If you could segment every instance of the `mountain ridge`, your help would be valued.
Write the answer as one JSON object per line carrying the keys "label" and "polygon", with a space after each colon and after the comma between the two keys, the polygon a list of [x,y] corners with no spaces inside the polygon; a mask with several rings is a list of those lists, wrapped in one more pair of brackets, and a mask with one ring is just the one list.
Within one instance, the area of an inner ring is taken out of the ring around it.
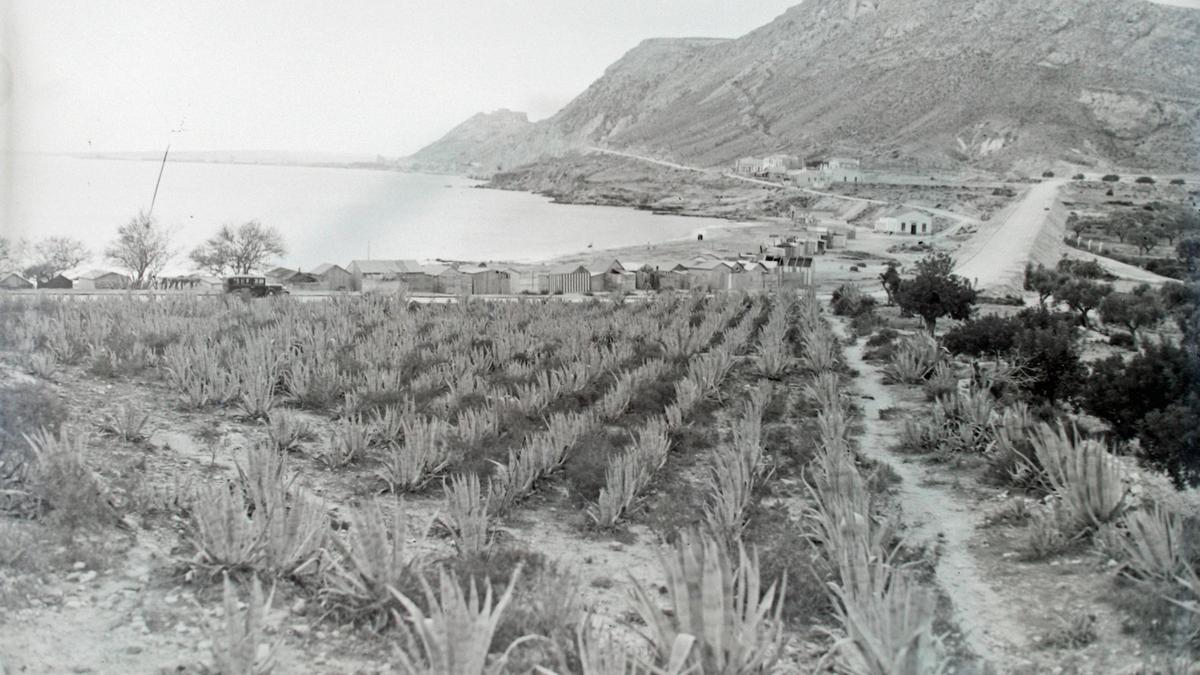
{"label": "mountain ridge", "polygon": [[551,118],[488,133],[491,123],[464,124],[409,158],[412,162],[474,167],[488,173],[598,145],[703,166],[726,166],[739,156],[786,152],[808,156],[840,151],[882,161],[1008,169],[1021,164],[1069,163],[1094,166],[1125,165],[1195,169],[1200,162],[1200,67],[1193,56],[1200,41],[1200,11],[1133,0],[980,0],[969,4],[939,0],[806,0],[768,23],[736,39],[658,38],[643,41],[607,68],[602,76]]}

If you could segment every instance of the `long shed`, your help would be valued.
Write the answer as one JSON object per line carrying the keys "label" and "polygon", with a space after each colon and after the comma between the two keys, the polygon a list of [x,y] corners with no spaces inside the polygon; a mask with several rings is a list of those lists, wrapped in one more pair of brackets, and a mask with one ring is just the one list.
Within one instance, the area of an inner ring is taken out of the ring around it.
{"label": "long shed", "polygon": [[321,286],[326,290],[343,291],[351,290],[353,286],[353,277],[349,271],[336,264],[330,263],[323,263],[312,270],[311,273],[318,278]]}
{"label": "long shed", "polygon": [[41,281],[37,284],[38,288],[53,289],[69,289],[73,288],[73,284],[72,280],[61,274],[58,274],[47,280]]}
{"label": "long shed", "polygon": [[124,289],[130,286],[131,280],[126,276],[116,272],[100,270],[91,270],[82,274],[74,280],[74,288],[84,290],[103,290]]}

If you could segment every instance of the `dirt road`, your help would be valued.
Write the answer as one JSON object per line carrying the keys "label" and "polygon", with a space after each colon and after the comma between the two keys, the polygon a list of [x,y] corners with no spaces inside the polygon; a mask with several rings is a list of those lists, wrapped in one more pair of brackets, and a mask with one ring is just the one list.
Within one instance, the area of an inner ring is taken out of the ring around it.
{"label": "dirt road", "polygon": [[991,226],[981,226],[976,233],[958,252],[955,273],[973,282],[978,289],[996,292],[1021,292],[1024,266],[1033,256],[1039,237],[1049,221],[1051,210],[1056,204],[1059,189],[1067,181],[1059,179],[1046,181],[1032,186],[1019,202],[1008,210],[1005,216],[993,220]]}

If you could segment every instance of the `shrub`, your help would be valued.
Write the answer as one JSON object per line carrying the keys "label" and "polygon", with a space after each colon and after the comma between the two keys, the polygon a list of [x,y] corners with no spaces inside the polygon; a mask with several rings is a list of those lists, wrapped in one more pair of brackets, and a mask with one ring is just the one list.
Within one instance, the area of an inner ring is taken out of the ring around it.
{"label": "shrub", "polygon": [[1108,344],[1115,347],[1132,350],[1136,348],[1133,336],[1128,333],[1114,333],[1108,337]]}
{"label": "shrub", "polygon": [[1135,183],[1142,184],[1154,184],[1156,183],[1155,179],[1149,176],[1140,176],[1135,179]]}
{"label": "shrub", "polygon": [[1174,178],[1169,181],[1169,185],[1176,185],[1176,186],[1185,184],[1185,180],[1181,178]]}
{"label": "shrub", "polygon": [[942,343],[950,353],[977,357],[992,356],[1008,353],[1014,347],[1016,335],[1019,329],[1019,323],[1015,320],[994,315],[988,315],[966,321],[948,331],[942,338]]}
{"label": "shrub", "polygon": [[1144,349],[1127,362],[1116,356],[1094,363],[1082,393],[1082,409],[1108,422],[1116,435],[1126,439],[1136,437],[1140,439],[1145,457],[1154,465],[1167,471],[1179,482],[1188,481],[1200,464],[1200,432],[1194,422],[1200,409],[1200,394],[1196,391],[1200,378],[1200,356],[1186,348],[1164,343],[1146,345]]}
{"label": "shrub", "polygon": [[1117,182],[1120,180],[1120,176],[1115,174],[1106,174],[1100,179],[1104,182]]}
{"label": "shrub", "polygon": [[835,315],[840,316],[856,317],[874,310],[876,303],[874,298],[866,294],[855,284],[844,284],[832,292],[831,306]]}
{"label": "shrub", "polygon": [[25,437],[44,429],[52,434],[57,434],[69,415],[67,407],[45,383],[18,383],[0,387],[0,461],[0,465],[8,459],[8,453],[23,452],[27,445]]}
{"label": "shrub", "polygon": [[1052,178],[1055,176],[1054,172],[1050,170],[1047,170],[1042,173],[1042,177],[1045,178]]}
{"label": "shrub", "polygon": [[1073,181],[1074,180],[1085,180],[1085,175],[1081,173],[1078,173],[1072,176]]}

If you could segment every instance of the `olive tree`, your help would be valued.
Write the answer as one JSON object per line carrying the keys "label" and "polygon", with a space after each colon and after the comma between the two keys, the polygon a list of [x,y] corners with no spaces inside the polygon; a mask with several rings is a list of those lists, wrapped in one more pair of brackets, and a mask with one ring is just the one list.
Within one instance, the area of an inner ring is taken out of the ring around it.
{"label": "olive tree", "polygon": [[1166,312],[1159,298],[1148,285],[1143,284],[1134,289],[1132,293],[1112,292],[1101,301],[1099,312],[1104,322],[1123,326],[1129,331],[1135,348],[1138,344],[1138,330],[1145,327],[1153,327],[1165,318]]}
{"label": "olive tree", "polygon": [[1041,263],[1034,269],[1032,263],[1028,263],[1025,269],[1024,284],[1024,289],[1038,293],[1040,307],[1045,308],[1046,300],[1054,293],[1068,276],[1056,270],[1047,268]]}
{"label": "olive tree", "polygon": [[1079,313],[1080,323],[1084,328],[1088,327],[1088,315],[1091,310],[1096,309],[1107,295],[1111,293],[1113,289],[1110,285],[1097,283],[1086,279],[1076,278],[1070,278],[1063,281],[1055,291],[1054,296],[1057,300],[1066,304],[1074,311]]}
{"label": "olive tree", "polygon": [[158,275],[176,252],[172,249],[170,231],[147,213],[141,212],[119,228],[117,238],[113,240],[105,250],[105,257],[132,273],[134,287],[138,287],[145,283],[149,278]]}
{"label": "olive tree", "polygon": [[917,272],[914,278],[901,280],[896,293],[896,302],[905,313],[921,316],[931,335],[935,332],[937,318],[946,316],[962,320],[970,317],[977,294],[966,279],[952,273],[954,261],[948,254],[934,253],[916,263]]}

